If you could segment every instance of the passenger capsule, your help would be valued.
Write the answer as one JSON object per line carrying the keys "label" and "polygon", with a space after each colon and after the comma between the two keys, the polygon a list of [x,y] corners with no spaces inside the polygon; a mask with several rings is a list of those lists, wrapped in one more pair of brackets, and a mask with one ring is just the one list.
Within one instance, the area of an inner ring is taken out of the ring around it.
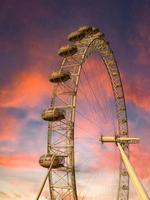
{"label": "passenger capsule", "polygon": [[43,111],[42,115],[42,119],[43,119],[47,121],[59,121],[63,119],[65,119],[65,110],[61,108],[52,108],[52,107],[48,109]]}
{"label": "passenger capsule", "polygon": [[84,27],[81,27],[77,30],[80,32],[86,34],[84,35],[88,35],[91,34],[93,30],[92,31],[92,27],[86,26],[82,26]]}
{"label": "passenger capsule", "polygon": [[104,37],[104,33],[99,32],[94,35],[96,37],[100,37],[98,38]]}
{"label": "passenger capsule", "polygon": [[71,33],[68,35],[68,40],[72,42],[80,41],[81,40],[85,37],[85,33],[84,32],[76,31]]}
{"label": "passenger capsule", "polygon": [[98,28],[92,27],[92,34],[95,34],[100,32]]}
{"label": "passenger capsule", "polygon": [[92,32],[90,33],[96,36],[100,37],[104,36],[104,33],[100,32],[98,28],[92,27]]}
{"label": "passenger capsule", "polygon": [[61,47],[58,52],[58,56],[59,55],[65,58],[66,57],[73,56],[77,51],[77,47],[74,45],[67,45],[62,47]]}
{"label": "passenger capsule", "polygon": [[39,160],[39,163],[42,167],[49,168],[51,164],[52,164],[52,166],[52,168],[56,168],[63,167],[64,166],[65,158],[62,156],[56,156],[53,162],[53,164],[52,161],[52,154],[45,154],[41,156]]}
{"label": "passenger capsule", "polygon": [[49,81],[53,83],[65,82],[66,81],[70,79],[70,72],[69,71],[65,71],[61,69],[61,70],[54,71],[49,77]]}

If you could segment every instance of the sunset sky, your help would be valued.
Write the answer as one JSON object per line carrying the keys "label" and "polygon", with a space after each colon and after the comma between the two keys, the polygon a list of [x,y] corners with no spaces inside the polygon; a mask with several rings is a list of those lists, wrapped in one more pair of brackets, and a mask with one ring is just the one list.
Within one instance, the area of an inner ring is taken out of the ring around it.
{"label": "sunset sky", "polygon": [[[133,164],[149,195],[150,195],[150,67],[150,48],[149,50],[150,38],[149,34],[150,28],[149,20],[150,0],[61,0],[32,0],[28,1],[18,0],[6,0],[0,2],[0,108],[0,200],[34,200],[46,171],[38,165],[38,161],[39,157],[46,152],[47,127],[47,123],[41,119],[41,111],[49,105],[52,88],[48,81],[48,76],[59,64],[61,60],[57,54],[58,48],[67,43],[66,38],[68,34],[83,25],[89,25],[97,27],[103,32],[110,43],[116,57],[123,82],[129,122],[129,134],[133,136],[141,137],[141,143],[131,148],[131,159]],[[111,165],[108,157],[115,156],[110,152],[105,152],[105,148],[99,148],[99,143],[87,139],[82,143],[85,149],[91,149],[92,158],[90,161],[93,168],[93,177],[95,177],[93,183],[92,192],[96,195],[99,189],[98,180],[100,178],[102,183],[105,179],[109,181],[107,165]],[[86,185],[87,179],[91,174],[87,172],[82,177],[82,185]],[[95,173],[97,166],[104,172],[103,177],[99,177]],[[94,68],[96,62],[93,58],[88,65]],[[77,153],[84,156],[83,148],[79,148]],[[82,119],[82,126],[88,125]],[[131,199],[137,199],[133,192]],[[47,195],[46,188],[42,198]],[[101,161],[97,164],[99,156],[101,156]],[[80,170],[84,170],[85,165],[83,164]],[[94,200],[98,200],[96,196]],[[80,136],[80,131],[77,135]]]}

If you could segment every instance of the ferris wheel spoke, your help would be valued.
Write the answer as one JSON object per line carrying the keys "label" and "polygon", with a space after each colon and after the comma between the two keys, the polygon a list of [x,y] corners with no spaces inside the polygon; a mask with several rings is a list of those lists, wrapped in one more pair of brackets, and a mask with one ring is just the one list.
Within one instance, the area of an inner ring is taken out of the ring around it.
{"label": "ferris wheel spoke", "polygon": [[94,97],[96,101],[100,111],[101,112],[103,113],[104,119],[106,119],[106,114],[103,112],[101,103],[100,102],[95,94],[95,93],[89,81],[88,77],[87,77],[85,72],[84,69],[82,69],[86,78],[88,84],[92,94],[93,94]]}
{"label": "ferris wheel spoke", "polygon": [[[100,111],[96,108],[95,104],[93,104],[89,98],[90,97],[92,97],[93,93],[92,94],[90,90],[89,92],[90,92],[89,94],[87,90],[86,93],[83,88],[82,90],[82,85],[84,85],[83,81],[82,83],[82,78],[80,78],[80,87],[78,88],[79,92],[79,96],[81,94],[84,98],[87,103],[88,109],[89,109],[89,113],[94,117],[94,121],[95,121],[97,120],[97,116],[98,118],[101,114],[101,112],[98,112]],[[101,118],[99,120],[100,121],[103,119]],[[81,107],[83,110],[82,106]]]}
{"label": "ferris wheel spoke", "polygon": [[100,125],[95,123],[95,122],[88,118],[80,112],[76,110],[77,115],[78,114],[89,122],[95,126],[100,129],[102,127],[98,126]]}

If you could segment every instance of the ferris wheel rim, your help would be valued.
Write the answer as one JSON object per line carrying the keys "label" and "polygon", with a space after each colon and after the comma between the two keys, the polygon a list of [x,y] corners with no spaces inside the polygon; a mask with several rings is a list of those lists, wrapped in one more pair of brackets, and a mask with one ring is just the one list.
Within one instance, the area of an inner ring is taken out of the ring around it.
{"label": "ferris wheel rim", "polygon": [[[72,109],[70,109],[70,111],[73,115],[72,124],[73,122],[73,130],[74,128],[75,113],[77,93],[80,75],[81,70],[82,66],[88,55],[88,50],[93,47],[94,42],[101,42],[103,41],[104,43],[108,48],[112,54],[113,60],[115,64],[115,66],[117,70],[117,77],[119,81],[121,90],[122,91],[122,95],[121,100],[122,98],[124,110],[121,111],[124,112],[124,117],[126,121],[123,122],[124,123],[126,124],[126,132],[124,133],[120,132],[122,124],[122,121],[118,118],[118,114],[116,117],[118,121],[119,133],[120,136],[124,135],[128,136],[127,114],[126,109],[125,101],[124,97],[124,93],[122,83],[120,76],[120,74],[118,68],[113,52],[104,37],[99,37],[101,36],[95,37],[88,36],[88,37],[78,42],[72,43],[75,44],[78,48],[78,46],[86,44],[89,44],[85,47],[84,51],[85,52],[81,55],[82,59],[80,63],[80,67],[78,72],[77,83],[77,87],[73,98]],[[106,58],[104,57],[98,48],[100,47],[98,46],[97,48],[96,46],[94,47],[100,55],[104,63],[110,78],[111,84],[113,89],[113,93],[115,98],[116,106],[116,114],[118,111],[118,105],[117,101],[119,101],[120,96],[117,96],[115,89],[119,86],[115,86],[112,73],[114,72],[110,71]],[[76,188],[75,172],[75,168],[74,163],[75,163],[74,156],[74,143],[73,145],[73,153],[71,162],[73,163],[72,168],[72,181],[73,185],[72,185],[74,193],[73,195],[74,200],[78,200]],[[124,198],[122,198],[121,194],[123,190],[123,188],[120,188],[123,186],[121,180],[122,182],[122,168],[124,169],[122,161],[120,167],[119,182],[118,195],[117,199],[119,200],[120,199],[127,200],[128,198],[129,190],[128,188]],[[65,64],[67,58],[64,58],[61,65],[60,69],[63,69],[63,67]],[[53,93],[53,99],[51,103],[51,106],[54,106],[55,96],[55,90]],[[125,147],[125,151],[128,156],[128,146]],[[51,173],[49,179],[50,184],[51,186],[52,175]],[[126,183],[128,187],[129,185],[129,180],[128,175],[126,175],[128,180]],[[50,190],[51,196],[53,192],[52,191],[50,186]],[[51,137],[49,133],[49,139],[47,140],[51,140],[50,137]],[[49,123],[49,127],[51,124],[52,123]],[[124,170],[125,172],[127,171],[125,170]],[[127,183],[128,181],[128,185]]]}

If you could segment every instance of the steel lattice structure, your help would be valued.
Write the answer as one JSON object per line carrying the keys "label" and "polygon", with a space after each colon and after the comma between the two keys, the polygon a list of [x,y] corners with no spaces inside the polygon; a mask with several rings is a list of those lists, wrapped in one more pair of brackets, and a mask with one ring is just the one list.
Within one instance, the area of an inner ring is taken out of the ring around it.
{"label": "steel lattice structure", "polygon": [[[70,34],[67,38],[71,41],[71,45],[63,47],[59,50],[59,55],[63,57],[59,70],[55,71],[50,77],[50,81],[54,83],[53,94],[49,111],[52,118],[48,117],[44,117],[47,111],[42,115],[44,119],[48,121],[48,140],[47,151],[48,155],[55,155],[59,164],[52,167],[49,176],[49,184],[50,196],[52,200],[65,200],[69,199],[74,200],[78,199],[76,187],[75,169],[74,148],[74,130],[76,107],[76,103],[78,92],[78,88],[82,66],[86,59],[88,57],[97,52],[102,59],[105,65],[110,78],[116,106],[116,116],[118,123],[118,137],[128,137],[128,126],[126,108],[122,84],[116,60],[113,52],[103,33],[99,32],[99,30],[91,27],[82,27],[77,31]],[[126,169],[121,159],[120,160],[120,170],[117,200],[128,200],[129,192],[129,177]],[[124,144],[121,144],[127,156],[129,156],[128,143]]]}

